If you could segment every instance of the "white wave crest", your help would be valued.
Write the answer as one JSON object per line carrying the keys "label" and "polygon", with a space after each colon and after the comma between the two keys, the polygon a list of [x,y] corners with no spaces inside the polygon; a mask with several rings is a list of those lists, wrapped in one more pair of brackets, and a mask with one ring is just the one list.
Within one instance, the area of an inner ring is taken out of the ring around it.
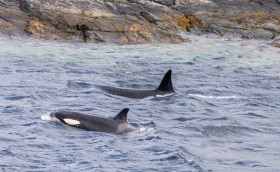
{"label": "white wave crest", "polygon": [[233,99],[240,98],[240,97],[235,95],[223,96],[211,96],[196,94],[188,94],[188,96],[193,97],[204,99]]}
{"label": "white wave crest", "polygon": [[138,131],[138,132],[142,133],[143,132],[150,132],[154,130],[155,129],[150,127],[146,128],[142,127],[143,128],[139,128]]}

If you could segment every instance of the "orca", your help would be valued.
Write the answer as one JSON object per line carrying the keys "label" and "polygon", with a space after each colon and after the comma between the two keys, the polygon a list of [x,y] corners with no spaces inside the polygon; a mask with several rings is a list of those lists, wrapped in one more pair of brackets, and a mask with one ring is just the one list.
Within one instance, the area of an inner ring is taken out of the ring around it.
{"label": "orca", "polygon": [[114,87],[108,86],[98,85],[94,85],[94,87],[102,90],[110,94],[121,96],[129,98],[139,99],[149,97],[159,97],[173,95],[175,92],[172,85],[171,76],[172,72],[170,69],[165,75],[162,80],[158,88],[154,90],[143,90],[127,89]]}
{"label": "orca", "polygon": [[76,112],[70,112],[64,111],[52,112],[49,116],[54,117],[66,124],[73,127],[79,128],[90,131],[103,132],[119,134],[131,132],[136,130],[136,128],[127,121],[127,114],[129,110],[128,108],[125,108],[117,115],[113,118],[106,118],[95,116],[88,115]]}

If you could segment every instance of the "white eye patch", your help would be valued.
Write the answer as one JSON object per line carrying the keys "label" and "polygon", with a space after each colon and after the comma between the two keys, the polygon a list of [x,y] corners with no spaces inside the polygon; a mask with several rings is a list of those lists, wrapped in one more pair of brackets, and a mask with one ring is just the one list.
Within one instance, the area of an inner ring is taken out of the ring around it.
{"label": "white eye patch", "polygon": [[66,118],[62,120],[66,123],[66,124],[74,126],[74,125],[78,125],[81,123],[79,121],[71,119]]}

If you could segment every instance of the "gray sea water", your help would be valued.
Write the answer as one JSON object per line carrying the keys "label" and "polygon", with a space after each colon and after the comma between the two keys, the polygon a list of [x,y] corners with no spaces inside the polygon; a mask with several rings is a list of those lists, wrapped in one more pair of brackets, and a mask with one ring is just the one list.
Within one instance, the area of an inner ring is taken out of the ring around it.
{"label": "gray sea water", "polygon": [[[244,40],[225,38],[188,36],[191,42],[179,44],[122,45],[67,43],[0,36],[0,171],[140,171],[257,171],[280,171],[280,49],[269,46],[266,41]],[[58,122],[48,120],[43,116],[56,110],[69,110],[104,117],[114,117],[122,108],[130,108],[128,119],[137,129],[137,131],[121,135],[93,132],[77,129]],[[171,68],[173,72],[172,79],[176,94],[169,97],[138,100],[109,95],[93,88],[93,84],[99,84],[126,88],[143,89],[152,89],[158,86],[165,72]]]}

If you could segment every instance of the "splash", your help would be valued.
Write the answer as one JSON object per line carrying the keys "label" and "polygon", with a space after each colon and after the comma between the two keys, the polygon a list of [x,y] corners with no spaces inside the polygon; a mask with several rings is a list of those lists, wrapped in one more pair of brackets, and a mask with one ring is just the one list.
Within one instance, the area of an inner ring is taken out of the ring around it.
{"label": "splash", "polygon": [[52,116],[51,117],[51,112],[50,112],[46,114],[41,116],[41,119],[44,121],[60,121],[58,119]]}
{"label": "splash", "polygon": [[151,132],[155,129],[151,127],[145,128],[146,127],[142,127],[138,129],[139,134],[140,133],[147,132]]}
{"label": "splash", "polygon": [[158,98],[162,98],[171,96],[175,94],[176,93],[170,93],[161,95],[150,96],[143,99],[145,99],[152,100],[150,99]]}

